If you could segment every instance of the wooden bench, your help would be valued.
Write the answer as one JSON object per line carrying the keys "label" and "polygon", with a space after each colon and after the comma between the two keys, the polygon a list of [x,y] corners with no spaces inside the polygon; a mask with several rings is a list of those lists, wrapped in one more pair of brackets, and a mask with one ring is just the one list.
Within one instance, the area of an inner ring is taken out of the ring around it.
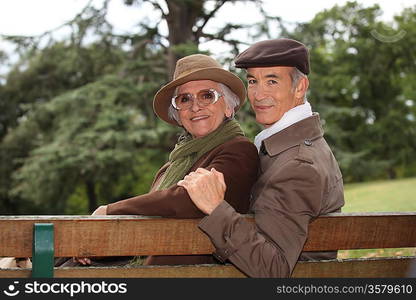
{"label": "wooden bench", "polygon": [[[173,219],[156,217],[120,216],[0,216],[0,256],[31,257],[34,246],[34,224],[53,224],[53,243],[50,243],[56,257],[128,256],[141,255],[166,255],[211,254],[214,249],[208,238],[197,227],[198,219]],[[356,249],[400,248],[416,247],[416,212],[409,213],[336,213],[320,217],[311,223],[309,237],[304,247],[304,251],[326,251]],[[298,262],[292,277],[406,277],[411,263],[416,263],[416,256],[409,257],[365,258],[308,262]],[[51,268],[54,277],[110,277],[114,278],[143,277],[246,277],[231,264],[219,265],[113,267],[97,267]],[[32,269],[25,269],[12,268],[0,270],[0,277],[32,277]],[[38,234],[38,241],[45,242],[45,238]],[[252,216],[246,216],[249,221],[253,222]]]}

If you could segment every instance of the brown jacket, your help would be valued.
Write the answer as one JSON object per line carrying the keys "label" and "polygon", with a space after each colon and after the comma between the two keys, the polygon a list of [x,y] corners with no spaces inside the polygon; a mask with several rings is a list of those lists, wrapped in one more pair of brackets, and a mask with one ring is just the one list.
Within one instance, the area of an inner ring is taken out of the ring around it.
{"label": "brown jacket", "polygon": [[342,176],[337,163],[331,151],[324,138],[318,115],[314,115],[298,122],[263,141],[260,153],[260,176],[253,189],[253,200],[251,209],[255,216],[255,224],[251,224],[245,221],[240,214],[225,202],[219,205],[212,213],[201,221],[199,226],[210,238],[216,248],[215,256],[224,261],[228,259],[243,272],[251,277],[286,277],[290,276],[302,250],[308,234],[308,226],[311,220],[322,214],[338,211],[344,204]]}
{"label": "brown jacket", "polygon": [[[243,214],[248,212],[249,206],[250,191],[257,177],[259,161],[257,150],[255,146],[245,137],[239,136],[213,149],[198,160],[192,167],[190,171],[194,171],[198,168],[215,169],[223,173],[227,187],[225,199],[236,211]],[[158,216],[180,218],[200,218],[205,216],[193,203],[185,189],[182,187],[175,185],[165,190],[157,191],[152,191],[146,194],[113,203],[108,205],[107,213],[110,215],[137,215]],[[205,256],[153,256],[147,259],[146,264],[189,264],[210,263],[215,262],[210,254]],[[167,168],[169,164],[165,164],[156,175],[152,187],[153,188]]]}

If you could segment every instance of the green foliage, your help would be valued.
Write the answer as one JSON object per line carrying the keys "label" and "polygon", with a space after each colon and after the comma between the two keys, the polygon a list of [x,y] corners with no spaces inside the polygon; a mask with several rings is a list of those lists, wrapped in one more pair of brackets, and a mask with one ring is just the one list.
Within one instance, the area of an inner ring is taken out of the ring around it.
{"label": "green foliage", "polygon": [[[147,193],[150,188],[150,184],[153,180],[154,175],[167,158],[165,152],[155,150],[143,149],[137,149],[133,156],[135,156],[133,170],[126,169],[126,174],[121,175],[118,180],[105,185],[99,185],[97,193],[99,196],[99,205],[103,205],[106,204],[138,195]],[[65,214],[73,214],[71,215],[85,214],[89,214],[88,199],[87,192],[85,186],[78,186],[68,199]]]}
{"label": "green foliage", "polygon": [[[318,13],[311,22],[287,27],[281,17],[270,16],[259,6],[265,17],[265,22],[253,25],[246,41],[238,41],[227,38],[233,30],[244,30],[245,26],[238,24],[226,24],[215,32],[206,33],[205,26],[225,3],[234,1],[166,1],[163,8],[156,2],[151,2],[160,13],[160,19],[147,22],[138,20],[138,31],[133,34],[116,35],[105,18],[108,10],[108,1],[104,1],[101,10],[89,5],[71,21],[64,25],[71,29],[71,34],[62,41],[55,41],[51,31],[37,37],[6,37],[16,45],[20,59],[0,82],[0,207],[3,214],[88,213],[97,206],[147,192],[157,169],[165,162],[178,137],[179,130],[157,119],[151,105],[155,92],[169,80],[177,58],[199,52],[198,43],[215,39],[228,43],[233,49],[223,63],[245,80],[244,71],[233,69],[232,60],[242,42],[257,41],[264,34],[272,38],[273,27],[279,27],[282,36],[295,38],[303,42],[310,48],[312,72],[310,78],[311,87],[308,97],[315,111],[320,113],[327,139],[339,162],[346,182],[353,182],[416,175],[416,91],[413,86],[416,79],[416,8],[407,8],[390,24],[379,21],[380,10],[377,5],[366,8],[354,2]],[[250,140],[261,130],[247,102],[236,116]],[[169,36],[162,36],[159,25],[162,21],[168,25]],[[406,36],[391,42],[385,40],[402,31]],[[124,1],[129,5],[142,5],[145,1]],[[0,49],[0,61],[7,63],[8,58]]]}
{"label": "green foliage", "polygon": [[406,104],[406,99],[414,99],[414,92],[409,92],[409,78],[413,78],[416,70],[414,51],[409,52],[409,47],[414,49],[416,45],[413,35],[416,21],[416,9],[407,9],[402,16],[396,18],[397,27],[406,29],[406,37],[390,42],[381,39],[376,33],[381,32],[388,26],[377,19],[381,12],[377,5],[365,8],[355,2],[349,2],[343,7],[336,6],[317,14],[311,22],[298,26],[293,35],[311,48],[312,73],[310,77],[311,87],[309,98],[315,110],[320,112],[325,125],[326,136],[338,159],[346,181],[351,182],[379,178],[396,178],[400,166],[412,164],[416,161],[415,151],[416,147],[415,116],[414,108]]}
{"label": "green foliage", "polygon": [[50,202],[50,212],[56,213],[64,211],[66,206],[66,201],[74,192],[78,186],[92,182],[96,193],[101,195],[103,204],[115,197],[111,189],[127,173],[131,173],[131,167],[137,163],[136,150],[147,147],[160,147],[157,128],[150,128],[146,121],[147,117],[140,109],[140,104],[148,99],[141,99],[138,88],[128,80],[112,76],[106,76],[100,80],[52,99],[46,103],[39,104],[32,108],[30,114],[10,136],[21,134],[20,139],[32,139],[33,147],[27,157],[20,159],[21,167],[13,173],[14,187],[11,191],[11,196],[18,196],[38,204]]}
{"label": "green foliage", "polygon": [[7,75],[5,84],[0,91],[3,101],[0,102],[0,138],[4,136],[8,128],[16,126],[19,118],[27,112],[30,107],[23,104],[39,102],[46,102],[58,95],[69,90],[77,88],[93,81],[106,74],[116,72],[121,64],[122,58],[122,52],[114,47],[102,47],[102,45],[92,44],[85,48],[79,48],[72,45],[67,45],[63,42],[58,42],[51,46],[41,50],[31,51],[31,56],[27,58],[22,58],[12,69]]}
{"label": "green foliage", "polygon": [[[171,51],[176,55],[180,57],[182,57],[197,53],[199,52],[198,50],[198,46],[193,43],[188,42],[188,43],[177,44],[177,45],[171,47]],[[206,54],[208,53],[203,53]]]}

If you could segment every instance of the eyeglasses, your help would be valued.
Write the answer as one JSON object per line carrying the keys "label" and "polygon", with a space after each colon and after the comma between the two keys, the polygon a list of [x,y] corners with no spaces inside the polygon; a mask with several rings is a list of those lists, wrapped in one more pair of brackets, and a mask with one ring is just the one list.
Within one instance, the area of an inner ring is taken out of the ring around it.
{"label": "eyeglasses", "polygon": [[[200,107],[204,107],[217,102],[219,98],[223,95],[218,92],[214,89],[206,89],[200,91],[196,94],[196,98],[197,102]],[[194,94],[188,93],[183,93],[185,94],[180,94],[172,98],[171,103],[174,108],[178,110],[186,110],[192,107],[194,103],[195,99]]]}

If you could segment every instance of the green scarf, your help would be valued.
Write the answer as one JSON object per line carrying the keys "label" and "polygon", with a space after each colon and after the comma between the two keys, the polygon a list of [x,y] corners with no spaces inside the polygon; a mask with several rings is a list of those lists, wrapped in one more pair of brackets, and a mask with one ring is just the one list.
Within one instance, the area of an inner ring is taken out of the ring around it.
{"label": "green scarf", "polygon": [[239,135],[244,136],[244,134],[238,122],[234,120],[227,120],[220,125],[216,130],[205,136],[200,138],[192,138],[190,133],[177,143],[174,149],[170,154],[169,159],[170,164],[163,176],[156,190],[161,190],[166,189],[177,183],[179,181],[183,179],[189,172],[194,163],[206,153],[221,144]]}

